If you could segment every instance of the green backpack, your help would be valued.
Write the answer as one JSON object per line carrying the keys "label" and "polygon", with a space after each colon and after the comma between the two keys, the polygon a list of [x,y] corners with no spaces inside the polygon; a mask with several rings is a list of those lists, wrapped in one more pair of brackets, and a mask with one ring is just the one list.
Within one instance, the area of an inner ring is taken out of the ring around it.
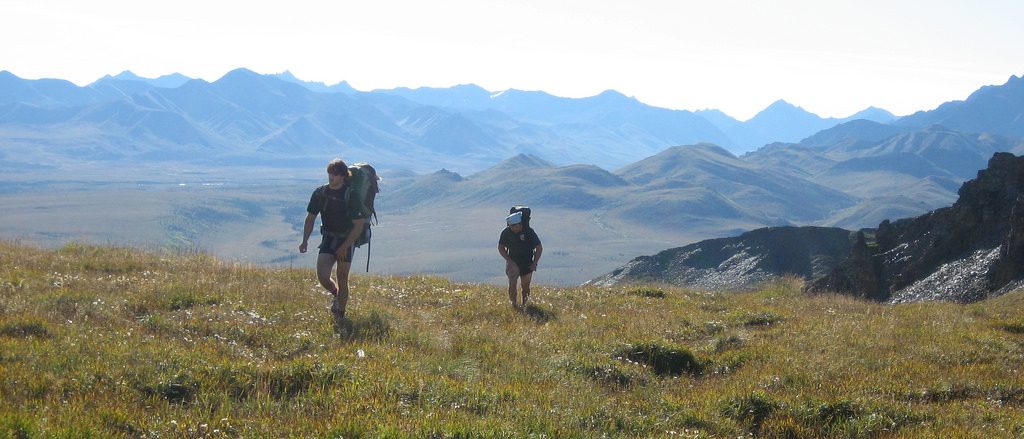
{"label": "green backpack", "polygon": [[345,193],[346,207],[351,211],[359,211],[358,218],[365,218],[364,228],[362,233],[353,246],[360,247],[366,243],[368,249],[367,258],[367,273],[369,268],[370,250],[370,243],[372,235],[371,226],[371,218],[376,223],[377,217],[374,205],[376,196],[379,191],[379,178],[374,168],[367,163],[357,163],[349,167],[352,176]]}

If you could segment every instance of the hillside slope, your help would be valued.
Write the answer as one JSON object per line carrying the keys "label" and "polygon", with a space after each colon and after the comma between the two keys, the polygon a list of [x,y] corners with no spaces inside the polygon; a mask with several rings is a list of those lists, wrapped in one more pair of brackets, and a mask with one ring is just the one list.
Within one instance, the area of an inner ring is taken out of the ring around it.
{"label": "hillside slope", "polygon": [[457,284],[431,277],[355,277],[349,319],[335,328],[327,317],[327,296],[317,287],[312,270],[270,270],[225,263],[203,255],[152,254],[129,249],[71,245],[50,252],[0,241],[0,437],[546,437],[759,436],[868,438],[889,435],[916,437],[999,437],[1024,428],[1024,378],[1016,371],[1024,356],[1020,347],[1024,298],[1020,293],[966,307],[943,305],[892,307],[835,296],[805,297],[790,283],[779,283],[752,294],[719,295],[678,289],[537,288],[534,303],[523,315],[511,310],[502,287]]}

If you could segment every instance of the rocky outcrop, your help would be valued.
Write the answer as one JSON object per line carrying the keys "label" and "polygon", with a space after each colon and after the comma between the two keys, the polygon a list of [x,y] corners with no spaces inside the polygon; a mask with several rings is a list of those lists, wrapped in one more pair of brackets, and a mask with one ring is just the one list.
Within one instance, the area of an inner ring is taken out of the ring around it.
{"label": "rocky outcrop", "polygon": [[895,303],[938,300],[965,303],[984,299],[1017,288],[1024,277],[1024,159],[1008,153],[997,153],[989,160],[988,168],[979,172],[976,179],[966,182],[958,192],[959,198],[953,206],[936,210],[922,216],[890,222],[884,220],[875,232],[875,241],[854,245],[849,257],[827,275],[807,284],[805,291],[813,294],[833,292]]}
{"label": "rocky outcrop", "polygon": [[819,227],[773,227],[754,230],[736,237],[713,239],[663,251],[653,256],[642,256],[607,274],[587,282],[587,285],[608,286],[633,283],[657,283],[717,290],[740,290],[752,288],[760,283],[788,275],[809,279],[825,275],[850,253],[853,243],[852,232],[843,229]]}
{"label": "rocky outcrop", "polygon": [[864,298],[875,300],[880,300],[884,299],[881,286],[879,283],[881,266],[873,256],[873,251],[867,241],[863,232],[857,232],[850,253],[829,274],[817,278],[816,284],[822,285],[822,290],[833,291],[841,291]]}

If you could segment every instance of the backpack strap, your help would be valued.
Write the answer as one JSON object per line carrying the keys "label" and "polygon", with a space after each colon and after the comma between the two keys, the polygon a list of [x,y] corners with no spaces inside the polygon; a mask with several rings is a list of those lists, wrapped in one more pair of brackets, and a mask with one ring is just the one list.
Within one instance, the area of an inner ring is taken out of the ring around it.
{"label": "backpack strap", "polygon": [[326,211],[329,200],[329,199],[326,194],[326,190],[327,186],[321,186],[319,190],[320,190],[320,195],[323,199],[323,205],[321,209],[321,215]]}
{"label": "backpack strap", "polygon": [[[367,252],[366,269],[367,274],[369,270],[370,255],[371,255],[372,240],[368,239],[367,244]],[[370,233],[371,228],[367,228],[365,233]]]}
{"label": "backpack strap", "polygon": [[326,211],[328,205],[331,200],[338,201],[342,206],[347,208],[348,187],[347,182],[342,188],[344,189],[344,193],[343,198],[339,198],[332,196],[328,195],[327,190],[328,192],[329,187],[328,185],[324,185],[319,188],[320,195],[324,200],[322,208],[321,213]]}

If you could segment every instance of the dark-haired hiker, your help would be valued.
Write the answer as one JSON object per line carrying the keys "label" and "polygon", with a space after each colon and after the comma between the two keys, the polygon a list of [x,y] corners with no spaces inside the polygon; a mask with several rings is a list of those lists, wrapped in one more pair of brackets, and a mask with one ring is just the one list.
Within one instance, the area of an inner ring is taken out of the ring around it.
{"label": "dark-haired hiker", "polygon": [[[354,250],[354,244],[363,230],[363,226],[366,220],[365,213],[358,209],[350,209],[346,202],[345,192],[351,179],[351,174],[345,162],[340,159],[334,159],[327,165],[328,183],[314,190],[309,202],[303,230],[303,238],[299,248],[300,253],[305,253],[317,216],[321,215],[321,228],[322,240],[320,244],[316,270],[319,283],[334,296],[331,308],[332,314],[339,319],[344,318],[349,295],[348,279]],[[335,264],[337,264],[337,283],[331,277]]]}
{"label": "dark-haired hiker", "polygon": [[[529,295],[533,272],[536,271],[543,249],[539,238],[532,228],[524,227],[522,213],[517,211],[506,218],[507,227],[501,232],[498,244],[498,252],[506,260],[506,274],[508,278],[508,292],[512,306],[517,309],[525,308]],[[521,307],[517,302],[517,283],[521,283],[522,293]]]}

